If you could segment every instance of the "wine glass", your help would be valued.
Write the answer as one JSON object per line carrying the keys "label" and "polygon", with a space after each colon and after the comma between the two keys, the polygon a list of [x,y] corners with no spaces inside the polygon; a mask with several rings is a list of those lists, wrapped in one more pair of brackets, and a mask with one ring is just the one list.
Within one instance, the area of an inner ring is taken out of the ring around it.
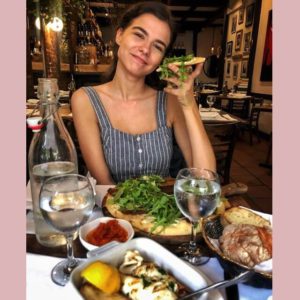
{"label": "wine glass", "polygon": [[40,208],[42,214],[45,220],[56,229],[64,233],[67,243],[67,259],[60,262],[52,269],[51,276],[52,280],[57,284],[63,286],[69,281],[69,278],[72,271],[80,262],[73,254],[72,242],[74,233],[78,230],[80,226],[86,222],[91,214],[95,203],[94,195],[95,195],[93,188],[88,178],[77,174],[64,174],[51,177],[45,180],[41,188],[39,200]]}
{"label": "wine glass", "polygon": [[179,246],[184,252],[183,258],[194,265],[200,265],[206,263],[210,258],[202,256],[201,251],[196,242],[196,230],[199,223],[199,219],[211,215],[219,203],[221,187],[217,173],[207,169],[191,168],[180,169],[175,181],[174,191],[176,203],[182,214],[190,220],[192,226],[190,243]]}
{"label": "wine glass", "polygon": [[212,109],[212,105],[213,106],[216,100],[216,96],[209,95],[208,97],[207,95],[206,101],[209,106],[209,111],[213,110]]}

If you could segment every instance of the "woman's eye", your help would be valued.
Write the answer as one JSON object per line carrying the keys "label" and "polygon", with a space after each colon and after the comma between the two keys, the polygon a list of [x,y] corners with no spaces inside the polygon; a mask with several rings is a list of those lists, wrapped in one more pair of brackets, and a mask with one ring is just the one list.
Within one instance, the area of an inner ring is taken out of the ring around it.
{"label": "woman's eye", "polygon": [[164,52],[164,48],[161,46],[157,44],[155,44],[154,47],[158,50],[163,53]]}
{"label": "woman's eye", "polygon": [[133,33],[138,37],[140,38],[144,38],[143,34],[138,32]]}

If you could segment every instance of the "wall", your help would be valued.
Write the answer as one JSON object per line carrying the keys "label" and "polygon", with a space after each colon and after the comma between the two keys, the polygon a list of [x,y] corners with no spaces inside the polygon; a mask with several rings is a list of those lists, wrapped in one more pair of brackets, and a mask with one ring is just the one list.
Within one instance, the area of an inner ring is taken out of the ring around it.
{"label": "wall", "polygon": [[[272,82],[264,82],[260,81],[260,75],[262,63],[262,58],[263,54],[269,10],[272,9],[272,0],[262,0],[261,11],[259,22],[259,27],[257,43],[256,48],[256,53],[254,63],[254,67],[252,77],[252,81],[251,92],[254,93],[272,95]],[[248,55],[246,55],[242,52],[239,53],[242,54],[242,58],[232,59],[234,58],[225,58],[224,75],[224,80],[228,80],[227,81],[230,88],[236,81],[241,80],[240,75],[241,67],[241,60],[248,57]],[[256,1],[250,0],[230,0],[228,8],[227,13],[229,17],[227,37],[227,41],[233,41],[233,50],[232,52],[233,56],[237,54],[234,49],[235,39],[235,33],[231,35],[231,29],[232,19],[234,15],[238,15],[238,10],[243,3],[245,7]],[[261,113],[259,121],[259,130],[265,133],[269,134],[272,130],[272,113]],[[233,67],[232,65],[231,68],[230,77],[226,77],[226,69],[228,61],[229,60],[233,61],[230,63],[238,63],[238,79],[234,80],[232,77]],[[245,18],[243,24],[237,24],[236,30],[243,30],[243,37],[241,47],[243,50],[244,46],[244,34],[247,32],[252,31],[252,27],[245,27]],[[271,101],[265,99],[264,102],[267,103]],[[242,79],[242,80],[247,81],[247,79]],[[244,18],[247,16],[244,14]]]}
{"label": "wall", "polygon": [[[208,57],[211,53],[211,48],[213,41],[213,36],[214,34],[215,55],[217,52],[217,48],[222,46],[221,45],[222,41],[223,29],[222,27],[217,27],[213,29],[214,28],[210,27],[202,29],[202,31],[198,33],[197,42],[197,56],[206,57]],[[203,71],[199,77],[200,82],[217,82],[219,78],[208,78]]]}
{"label": "wall", "polygon": [[253,72],[251,92],[272,95],[272,82],[264,82],[260,81],[260,75],[262,63],[263,54],[265,41],[268,18],[269,11],[272,9],[272,0],[263,0],[262,2],[260,20],[258,36],[257,42],[256,53],[254,68]]}
{"label": "wall", "polygon": [[[230,1],[227,12],[228,18],[227,43],[226,51],[225,55],[224,76],[224,81],[227,81],[228,87],[232,88],[234,84],[242,81],[246,83],[248,82],[248,78],[245,76],[245,72],[242,73],[242,66],[248,66],[249,52],[245,48],[245,36],[250,34],[250,41],[252,38],[252,32],[253,24],[246,26],[246,8],[256,1],[251,0],[245,1],[238,0],[240,1]],[[241,33],[240,46],[237,50],[237,32]],[[228,43],[232,43],[231,53],[229,56],[227,48],[229,44]],[[242,22],[239,22],[240,8],[243,12]],[[233,19],[237,20],[236,21],[236,27],[234,31],[232,31],[233,25],[232,27]],[[234,69],[238,70],[235,72],[236,76],[234,78]]]}

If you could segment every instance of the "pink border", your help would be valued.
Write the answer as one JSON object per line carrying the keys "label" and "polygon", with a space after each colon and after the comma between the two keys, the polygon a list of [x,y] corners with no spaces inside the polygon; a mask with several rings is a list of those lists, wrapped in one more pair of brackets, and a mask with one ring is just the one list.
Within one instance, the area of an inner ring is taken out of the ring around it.
{"label": "pink border", "polygon": [[300,4],[296,1],[288,1],[275,1],[273,6],[274,20],[274,47],[273,90],[274,88],[273,107],[273,177],[274,247],[274,262],[273,299],[295,299],[299,297],[299,224],[299,213],[300,209],[299,192],[299,155],[300,151],[299,116],[300,107],[299,86],[299,73],[300,67],[299,58],[300,48],[299,35],[299,14]]}
{"label": "pink border", "polygon": [[25,299],[26,282],[25,277],[25,261],[26,246],[25,233],[25,213],[26,209],[25,205],[26,193],[25,187],[26,169],[25,161],[26,129],[25,120],[26,68],[26,1],[13,0],[1,3],[1,9],[2,13],[0,18],[1,38],[0,56],[1,62],[0,80],[1,84],[1,141],[1,214],[1,270],[0,274],[1,290],[1,299]]}

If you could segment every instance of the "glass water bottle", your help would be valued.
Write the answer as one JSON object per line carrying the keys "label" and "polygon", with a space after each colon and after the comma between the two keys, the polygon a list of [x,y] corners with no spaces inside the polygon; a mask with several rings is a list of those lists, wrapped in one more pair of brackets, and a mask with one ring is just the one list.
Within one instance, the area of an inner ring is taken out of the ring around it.
{"label": "glass water bottle", "polygon": [[36,237],[39,243],[45,246],[52,247],[62,245],[66,243],[64,236],[47,223],[42,216],[39,207],[39,195],[42,183],[51,176],[69,173],[78,173],[77,156],[73,142],[58,112],[59,105],[58,101],[59,97],[59,91],[56,78],[38,78],[38,93],[40,113],[41,117],[28,119],[27,122],[35,133],[30,146],[28,159],[33,207],[34,220]]}

